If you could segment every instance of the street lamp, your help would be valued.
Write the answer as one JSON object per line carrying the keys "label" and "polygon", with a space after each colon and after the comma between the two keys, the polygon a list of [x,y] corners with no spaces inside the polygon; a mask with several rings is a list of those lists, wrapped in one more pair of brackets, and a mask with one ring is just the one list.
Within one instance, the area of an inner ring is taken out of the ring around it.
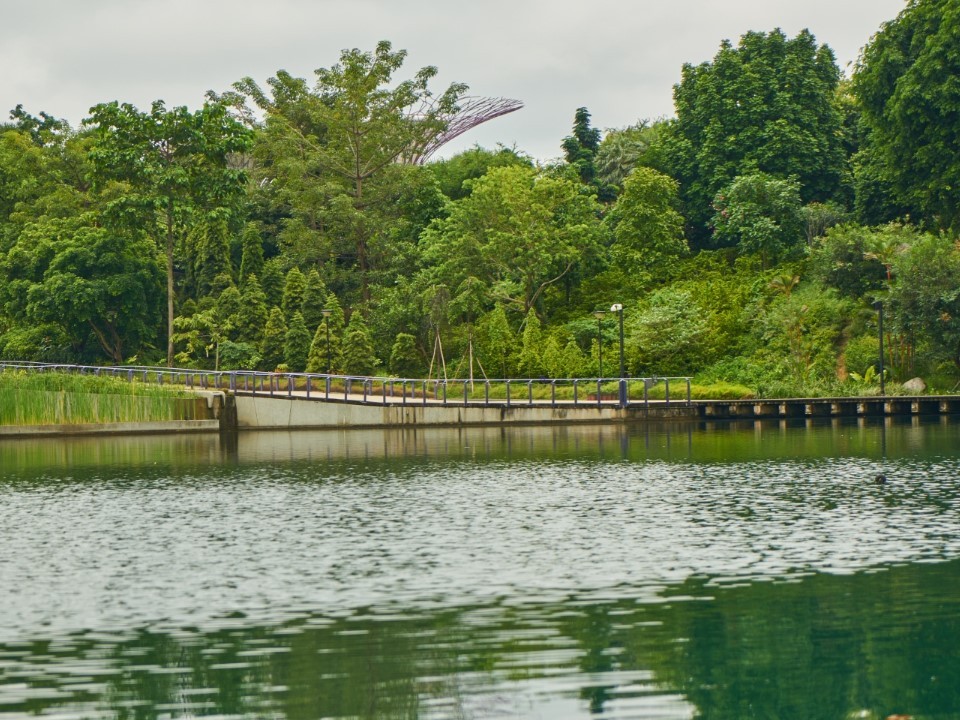
{"label": "street lamp", "polygon": [[601,380],[603,377],[602,352],[602,320],[605,314],[605,311],[599,310],[594,312],[594,316],[596,317],[598,324],[598,352],[599,368],[598,375]]}
{"label": "street lamp", "polygon": [[618,314],[619,319],[619,402],[621,407],[626,407],[627,403],[627,393],[624,348],[624,333],[623,304],[616,303],[611,306],[610,311]]}
{"label": "street lamp", "polygon": [[329,377],[331,370],[330,334],[329,319],[332,314],[332,310],[328,309],[324,309],[320,311],[324,319],[326,334],[326,373]]}
{"label": "street lamp", "polygon": [[875,301],[872,306],[878,313],[879,356],[880,392],[881,396],[885,395],[884,364],[884,337],[883,326],[884,310],[882,301]]}

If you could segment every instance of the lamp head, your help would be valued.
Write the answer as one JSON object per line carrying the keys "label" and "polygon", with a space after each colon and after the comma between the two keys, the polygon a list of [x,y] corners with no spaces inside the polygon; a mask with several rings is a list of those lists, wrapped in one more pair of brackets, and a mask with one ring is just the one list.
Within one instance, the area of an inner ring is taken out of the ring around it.
{"label": "lamp head", "polygon": [[611,306],[610,311],[613,312],[621,312],[623,309],[623,305],[619,303],[616,303]]}
{"label": "lamp head", "polygon": [[321,313],[324,318],[329,318],[332,314],[332,310],[330,309],[323,309],[322,308]]}
{"label": "lamp head", "polygon": [[605,313],[605,311],[599,310],[593,312],[595,318],[599,320],[600,320],[604,317]]}

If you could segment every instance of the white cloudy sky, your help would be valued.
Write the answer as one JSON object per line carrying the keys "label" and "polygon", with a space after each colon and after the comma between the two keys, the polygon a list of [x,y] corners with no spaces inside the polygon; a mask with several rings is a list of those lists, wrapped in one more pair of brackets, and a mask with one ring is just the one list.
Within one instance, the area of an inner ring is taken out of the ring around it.
{"label": "white cloudy sky", "polygon": [[672,115],[672,86],[679,80],[681,65],[711,60],[723,38],[735,40],[746,31],[779,28],[791,36],[806,27],[833,49],[842,68],[853,62],[872,34],[904,8],[904,0],[524,0],[141,0],[0,0],[0,114],[20,103],[33,114],[43,110],[77,125],[94,103],[117,100],[146,108],[154,98],[197,108],[209,88],[220,92],[245,75],[262,82],[280,68],[310,79],[315,68],[335,64],[343,47],[370,50],[383,38],[410,52],[400,76],[406,77],[425,64],[439,67],[438,90],[452,81],[466,82],[475,95],[509,97],[524,101],[524,109],[466,133],[452,148],[503,143],[545,160],[560,155],[559,141],[569,133],[575,108],[588,106],[597,128],[622,127],[643,118]]}

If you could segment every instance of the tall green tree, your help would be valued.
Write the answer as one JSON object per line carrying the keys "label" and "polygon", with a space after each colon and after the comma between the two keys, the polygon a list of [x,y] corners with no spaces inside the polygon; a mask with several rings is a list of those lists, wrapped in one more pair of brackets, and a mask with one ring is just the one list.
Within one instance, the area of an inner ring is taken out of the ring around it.
{"label": "tall green tree", "polygon": [[620,285],[637,290],[645,286],[654,278],[672,277],[674,271],[675,259],[689,252],[683,235],[684,219],[677,209],[679,203],[677,182],[668,176],[646,167],[638,167],[625,179],[622,193],[604,220],[615,240],[610,250],[612,267]]}
{"label": "tall green tree", "polygon": [[285,335],[284,354],[284,362],[292,372],[303,372],[306,368],[312,340],[312,336],[305,324],[302,314],[298,311],[294,313]]}
{"label": "tall green tree", "polygon": [[249,223],[245,226],[242,238],[242,252],[239,278],[241,286],[249,275],[263,276],[264,258],[262,241],[259,231],[254,223]]}
{"label": "tall green tree", "polygon": [[123,234],[97,226],[92,212],[69,218],[45,220],[28,225],[8,253],[0,255],[0,299],[6,312],[21,324],[59,324],[79,345],[87,333],[93,334],[109,361],[119,364],[153,340],[154,320],[162,290],[162,276],[154,247],[142,233]]}
{"label": "tall green tree", "polygon": [[579,264],[587,261],[600,248],[599,204],[576,181],[541,174],[531,168],[513,166],[493,169],[474,183],[471,195],[450,205],[449,217],[436,222],[421,236],[426,262],[432,265],[429,275],[445,287],[460,288],[468,278],[476,278],[488,288],[488,307],[497,302],[508,304],[524,317],[550,288],[566,278]]}
{"label": "tall green tree", "polygon": [[354,311],[344,333],[343,346],[343,363],[345,373],[353,375],[373,375],[380,364],[373,346],[367,326],[360,312]]}
{"label": "tall green tree", "polygon": [[455,83],[436,96],[429,86],[438,71],[430,66],[420,69],[412,79],[389,85],[406,58],[406,50],[393,51],[391,44],[383,40],[372,53],[354,49],[342,51],[339,64],[316,70],[315,86],[282,70],[269,81],[273,92],[271,98],[249,77],[236,84],[236,89],[259,106],[266,116],[256,152],[264,175],[273,180],[291,217],[285,225],[283,242],[304,261],[333,262],[355,268],[364,299],[369,299],[368,285],[371,268],[371,244],[394,213],[393,196],[403,173],[396,170],[397,163],[416,156],[443,129],[467,86]]}
{"label": "tall green tree", "polygon": [[862,121],[867,129],[864,167],[886,182],[894,197],[898,195],[919,211],[924,222],[934,229],[960,230],[960,121],[960,88],[955,78],[960,74],[960,5],[954,0],[911,0],[896,19],[885,24],[865,48],[855,70],[853,84],[862,109]]}
{"label": "tall green tree", "polygon": [[166,257],[167,295],[167,363],[172,366],[173,352],[176,247],[183,237],[189,216],[195,211],[234,210],[242,196],[246,173],[228,162],[231,154],[245,151],[251,144],[251,132],[231,117],[224,103],[209,102],[195,112],[179,107],[168,110],[162,101],[155,101],[148,112],[142,112],[132,105],[113,102],[95,106],[85,123],[93,129],[96,140],[91,153],[97,182],[121,181],[126,189],[113,200],[107,216],[114,226],[143,227],[157,242]]}
{"label": "tall green tree", "polygon": [[262,368],[270,373],[285,362],[287,326],[282,311],[279,307],[273,307],[270,312],[263,334],[260,349]]}
{"label": "tall green tree", "polygon": [[285,279],[281,304],[284,315],[288,323],[292,322],[294,315],[302,311],[306,286],[306,278],[298,267],[293,267],[287,274]]}
{"label": "tall green tree", "polygon": [[802,245],[804,238],[804,221],[798,184],[794,181],[780,179],[759,172],[737,178],[716,196],[713,205],[715,212],[712,223],[719,245],[736,245],[742,253],[755,253],[761,256],[763,267],[768,267],[770,262],[778,260]]}
{"label": "tall green tree", "polygon": [[769,33],[753,32],[743,35],[736,47],[725,40],[712,62],[683,66],[681,82],[673,88],[677,119],[670,124],[664,148],[669,173],[680,181],[684,213],[691,225],[691,241],[700,248],[710,240],[708,229],[713,198],[738,176],[760,172],[781,178],[796,177],[803,202],[831,200],[840,193],[845,165],[841,119],[836,103],[836,90],[841,76],[830,47],[818,44],[811,32],[803,31],[790,40],[779,29]]}

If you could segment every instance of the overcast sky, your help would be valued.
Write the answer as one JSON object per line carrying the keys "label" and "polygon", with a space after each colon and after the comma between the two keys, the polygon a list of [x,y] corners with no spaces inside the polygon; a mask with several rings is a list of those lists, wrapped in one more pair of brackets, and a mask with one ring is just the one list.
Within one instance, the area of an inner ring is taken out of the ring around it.
{"label": "overcast sky", "polygon": [[472,130],[446,149],[445,154],[476,144],[491,147],[499,142],[544,160],[560,156],[560,139],[569,134],[576,107],[587,106],[598,128],[624,127],[641,119],[673,115],[672,88],[679,79],[682,64],[710,61],[724,38],[735,41],[746,31],[780,28],[791,37],[805,27],[834,50],[840,67],[846,69],[874,33],[903,9],[905,0],[585,0],[131,0],[0,0],[0,113],[22,103],[30,113],[47,112],[77,125],[95,103],[117,100],[145,108],[155,99],[195,108],[202,104],[205,90],[223,91],[240,78],[249,75],[261,83],[281,68],[312,81],[314,69],[336,63],[342,48],[373,49],[382,38],[410,52],[398,79],[407,78],[424,64],[438,67],[437,91],[454,81],[468,83],[470,94],[514,98],[524,102],[524,109]]}

